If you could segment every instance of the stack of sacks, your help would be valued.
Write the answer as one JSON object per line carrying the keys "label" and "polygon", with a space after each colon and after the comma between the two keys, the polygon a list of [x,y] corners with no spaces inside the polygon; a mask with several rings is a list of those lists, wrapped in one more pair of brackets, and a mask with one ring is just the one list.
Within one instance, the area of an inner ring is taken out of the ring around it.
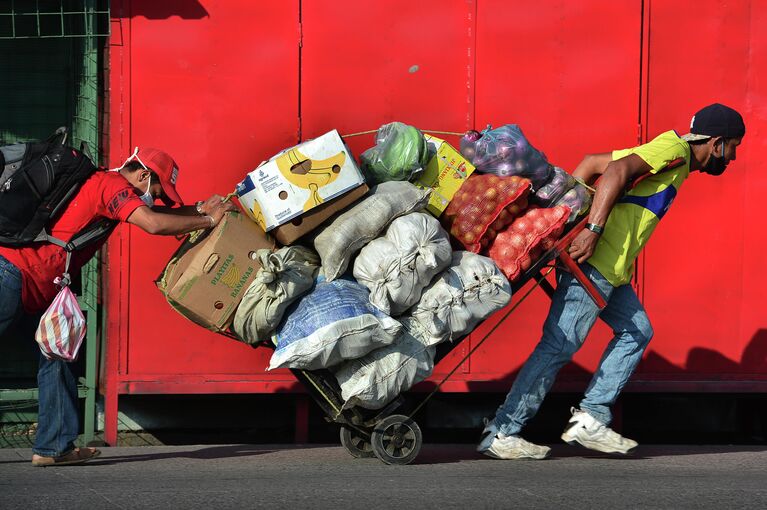
{"label": "stack of sacks", "polygon": [[359,358],[379,347],[393,343],[400,336],[402,325],[370,304],[368,291],[358,283],[343,278],[330,282],[319,276],[312,291],[295,302],[288,310],[285,318],[273,338],[276,348],[270,361],[269,370],[286,367],[311,370],[330,367],[344,360]]}
{"label": "stack of sacks", "polygon": [[321,258],[323,274],[328,281],[332,281],[345,273],[351,259],[360,249],[379,236],[388,225],[396,218],[423,209],[429,201],[430,190],[423,190],[406,181],[388,181],[373,187],[368,196],[362,201],[333,220],[314,240],[314,246]]}
{"label": "stack of sacks", "polygon": [[447,340],[452,340],[468,333],[480,322],[509,303],[511,296],[510,284],[493,261],[486,257],[465,251],[460,251],[453,254],[450,266],[423,292],[420,302],[408,312],[426,332],[426,345],[435,345]]}
{"label": "stack of sacks", "polygon": [[236,312],[232,326],[235,333],[245,342],[252,345],[269,340],[276,326],[281,321],[286,308],[294,301],[312,288],[316,274],[319,268],[319,258],[316,253],[306,247],[294,246],[280,249],[273,253],[269,250],[258,250],[255,255],[261,266],[254,281],[247,290]]}
{"label": "stack of sacks", "polygon": [[338,367],[334,372],[341,388],[341,395],[344,401],[343,409],[359,406],[368,409],[380,409],[400,394],[431,375],[434,365],[435,347],[429,345],[425,341],[426,336],[417,321],[410,317],[402,320],[403,334],[391,345],[374,350],[364,357],[346,362]]}
{"label": "stack of sacks", "polygon": [[450,262],[452,252],[448,235],[435,218],[428,214],[417,212],[396,218],[387,229],[385,236],[375,239],[362,249],[354,264],[353,274],[355,279],[370,290],[370,302],[389,315],[397,316],[418,302],[423,290],[439,272],[446,268]]}

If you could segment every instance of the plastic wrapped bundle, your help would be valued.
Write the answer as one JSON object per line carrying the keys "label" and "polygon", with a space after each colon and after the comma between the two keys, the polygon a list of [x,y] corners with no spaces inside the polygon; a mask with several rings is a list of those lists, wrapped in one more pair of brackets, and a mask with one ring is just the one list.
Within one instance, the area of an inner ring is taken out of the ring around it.
{"label": "plastic wrapped bundle", "polygon": [[546,184],[536,190],[530,197],[530,201],[545,208],[550,207],[556,203],[564,194],[575,186],[576,180],[568,173],[563,169],[559,167],[554,167],[551,178]]}
{"label": "plastic wrapped bundle", "polygon": [[450,263],[452,252],[448,235],[435,218],[427,214],[417,212],[402,216],[394,220],[389,227],[385,236],[374,240],[362,249],[355,261],[353,274],[356,280],[370,289],[370,301],[381,310],[393,316],[397,316],[412,306],[419,300],[422,290],[430,283],[432,279]]}
{"label": "plastic wrapped bundle", "polygon": [[434,365],[435,348],[425,343],[423,330],[414,319],[406,319],[402,321],[403,333],[395,342],[390,345],[374,350],[364,357],[346,362],[335,369],[335,375],[341,388],[341,395],[344,401],[344,410],[356,406],[369,409],[380,409],[400,394],[431,375]]}
{"label": "plastic wrapped bundle", "polygon": [[470,332],[478,323],[506,305],[511,299],[510,283],[491,259],[465,251],[454,252],[450,267],[439,276],[423,293],[420,302],[409,311],[408,315],[416,319],[427,334],[425,341],[428,345],[435,345],[447,340],[451,340]]}
{"label": "plastic wrapped bundle", "polygon": [[563,205],[568,207],[571,211],[567,221],[568,224],[573,222],[580,216],[588,211],[591,205],[592,200],[592,196],[588,189],[583,184],[576,182],[575,186],[566,192],[560,199],[556,201],[555,206]]}
{"label": "plastic wrapped bundle", "polygon": [[366,198],[339,216],[314,239],[314,246],[320,256],[322,263],[322,271],[328,282],[336,279],[345,272],[352,256],[376,237],[397,217],[423,209],[429,201],[430,190],[423,190],[408,182],[392,181],[374,186]]}
{"label": "plastic wrapped bundle", "polygon": [[361,166],[369,184],[376,184],[393,180],[409,180],[418,174],[422,172],[428,161],[429,155],[424,135],[416,128],[400,122],[393,122],[379,127],[376,136],[376,145],[364,152],[361,156]]}
{"label": "plastic wrapped bundle", "polygon": [[281,321],[285,310],[290,304],[312,288],[320,262],[318,255],[312,250],[298,245],[280,249],[273,253],[269,250],[263,249],[256,252],[257,259],[261,265],[255,279],[246,292],[235,314],[232,326],[239,338],[250,345],[270,340],[271,335]]}
{"label": "plastic wrapped bundle", "polygon": [[461,152],[476,168],[478,172],[495,174],[501,176],[518,176],[526,178],[532,182],[534,189],[538,189],[550,180],[553,168],[548,162],[544,154],[533,147],[525,137],[518,125],[513,124],[494,129],[490,126],[477,136],[477,131],[470,131],[465,134],[460,143]]}
{"label": "plastic wrapped bundle", "polygon": [[317,369],[331,367],[347,359],[356,359],[379,347],[390,344],[398,338],[402,328],[401,324],[370,304],[367,289],[355,282],[343,279],[328,282],[320,277],[312,291],[293,304],[286,312],[286,316],[273,338],[276,348],[270,361],[269,370],[285,367],[297,369]]}

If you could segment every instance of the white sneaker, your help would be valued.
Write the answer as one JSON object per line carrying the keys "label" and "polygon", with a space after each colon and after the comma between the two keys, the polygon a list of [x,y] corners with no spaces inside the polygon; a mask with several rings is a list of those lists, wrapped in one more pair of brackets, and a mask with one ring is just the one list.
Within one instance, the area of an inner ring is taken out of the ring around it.
{"label": "white sneaker", "polygon": [[561,436],[562,440],[571,445],[579,444],[589,449],[607,453],[613,453],[628,454],[638,446],[637,442],[622,436],[600,422],[588,413],[571,407],[572,416],[565,430]]}
{"label": "white sneaker", "polygon": [[477,449],[478,452],[497,459],[544,459],[550,454],[550,448],[543,446],[536,445],[525,440],[518,436],[507,436],[499,432],[493,420],[486,421],[486,425],[482,433],[482,437]]}

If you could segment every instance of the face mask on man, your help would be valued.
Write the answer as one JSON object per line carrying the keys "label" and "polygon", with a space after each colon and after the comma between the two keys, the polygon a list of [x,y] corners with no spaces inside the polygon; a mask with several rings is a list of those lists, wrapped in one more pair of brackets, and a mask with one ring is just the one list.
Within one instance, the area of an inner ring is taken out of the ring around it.
{"label": "face mask on man", "polygon": [[144,204],[151,208],[154,206],[155,199],[151,193],[151,175],[147,180],[148,184],[146,192],[142,196],[141,194],[140,198],[144,203]]}
{"label": "face mask on man", "polygon": [[724,155],[725,149],[725,142],[723,137],[721,140],[721,156],[716,156],[712,153],[708,161],[702,170],[705,174],[706,173],[710,175],[718,176],[722,174],[725,170],[728,163],[725,159]]}
{"label": "face mask on man", "polygon": [[150,172],[150,176],[148,180],[148,183],[146,192],[140,196],[140,198],[144,204],[151,208],[154,206],[155,199],[151,193],[151,172],[148,167],[144,164],[138,156],[139,147],[135,147],[133,154],[126,159],[122,166],[109,170],[112,171],[118,171],[125,167],[128,163],[134,160],[134,159],[140,163],[143,169]]}

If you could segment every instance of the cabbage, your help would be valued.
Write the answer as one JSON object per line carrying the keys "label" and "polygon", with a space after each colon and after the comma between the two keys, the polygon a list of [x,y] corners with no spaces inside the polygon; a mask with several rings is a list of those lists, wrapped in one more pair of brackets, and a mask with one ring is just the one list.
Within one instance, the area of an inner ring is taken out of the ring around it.
{"label": "cabbage", "polygon": [[395,180],[403,181],[411,179],[422,171],[429,159],[426,141],[421,131],[414,127],[400,122],[393,122],[379,127],[376,136],[376,145],[364,152],[361,156],[361,166],[369,184],[374,184]]}

